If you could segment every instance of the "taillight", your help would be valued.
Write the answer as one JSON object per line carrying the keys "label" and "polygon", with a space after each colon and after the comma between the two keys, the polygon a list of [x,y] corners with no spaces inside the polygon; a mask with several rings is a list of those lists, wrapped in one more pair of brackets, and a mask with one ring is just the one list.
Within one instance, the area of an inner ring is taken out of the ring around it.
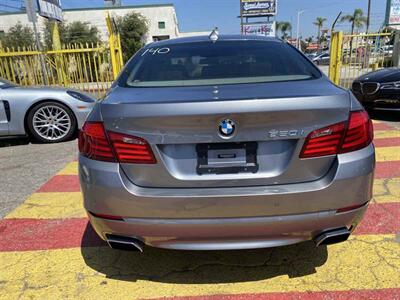
{"label": "taillight", "polygon": [[322,156],[332,155],[337,154],[341,143],[344,131],[346,126],[345,122],[340,123],[336,124],[317,130],[313,131],[306,139],[304,146],[300,155],[301,158],[308,158]]}
{"label": "taillight", "polygon": [[78,144],[80,153],[89,158],[95,160],[112,162],[116,162],[113,151],[110,145],[105,132],[104,127],[102,122],[86,122],[83,126],[80,132],[79,136],[79,140]]}
{"label": "taillight", "polygon": [[373,139],[373,130],[372,123],[366,111],[356,111],[351,113],[348,122],[342,122],[311,132],[307,137],[300,155],[300,158],[308,158],[332,155],[359,150],[369,145]]}
{"label": "taillight", "polygon": [[155,164],[156,162],[155,158],[149,144],[144,139],[137,137],[113,132],[105,130],[102,122],[86,122],[83,127],[79,135],[79,150],[81,154],[91,159],[102,161],[127,163],[144,164]]}
{"label": "taillight", "polygon": [[367,111],[357,111],[355,112],[351,112],[348,127],[343,143],[341,147],[340,153],[345,153],[361,149],[367,146],[372,142],[373,138],[373,127],[372,122],[369,117]]}
{"label": "taillight", "polygon": [[122,163],[151,164],[155,164],[156,162],[152,151],[149,144],[143,139],[138,137],[126,135],[118,133],[112,132],[108,132],[108,135],[115,151],[118,161]]}

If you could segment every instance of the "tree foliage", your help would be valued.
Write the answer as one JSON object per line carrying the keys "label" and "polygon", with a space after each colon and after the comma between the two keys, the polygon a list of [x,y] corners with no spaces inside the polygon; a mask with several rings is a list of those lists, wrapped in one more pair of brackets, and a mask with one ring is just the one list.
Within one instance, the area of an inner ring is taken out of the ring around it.
{"label": "tree foliage", "polygon": [[318,43],[322,42],[321,41],[321,31],[324,25],[324,23],[328,20],[325,18],[321,17],[317,17],[315,21],[313,23],[316,27],[317,25],[318,33],[317,32],[318,39]]}
{"label": "tree foliage", "polygon": [[367,22],[367,17],[365,17],[362,9],[355,9],[352,15],[346,15],[341,18],[341,22],[346,22],[346,21],[351,23],[351,34],[354,34],[355,29],[359,29],[363,27]]}
{"label": "tree foliage", "polygon": [[[87,23],[79,21],[69,23],[58,23],[59,29],[61,44],[81,43],[84,44],[89,43],[89,44],[93,43],[95,44],[100,42],[100,37],[97,27],[91,26]],[[47,49],[52,49],[52,22],[46,21],[45,25],[44,40]]]}
{"label": "tree foliage", "polygon": [[290,37],[289,33],[292,29],[292,26],[290,22],[284,21],[282,22],[277,22],[276,26],[277,30],[281,32],[282,36],[280,37],[285,40]]}
{"label": "tree foliage", "polygon": [[148,26],[147,21],[142,15],[133,12],[121,17],[116,20],[117,25],[121,38],[122,49],[124,58],[124,61],[126,61],[140,49],[144,45],[143,39],[148,31]]}
{"label": "tree foliage", "polygon": [[20,23],[17,23],[16,25],[10,28],[7,32],[2,35],[0,40],[1,42],[2,47],[12,47],[16,48],[21,47],[25,47],[30,46],[35,47],[35,40],[33,31],[30,27],[26,26],[24,26]]}

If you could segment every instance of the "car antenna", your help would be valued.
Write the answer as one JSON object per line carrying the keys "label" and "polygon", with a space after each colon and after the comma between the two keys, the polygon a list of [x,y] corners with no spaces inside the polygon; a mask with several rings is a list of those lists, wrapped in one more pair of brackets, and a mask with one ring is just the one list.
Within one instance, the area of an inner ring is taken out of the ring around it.
{"label": "car antenna", "polygon": [[214,29],[209,36],[209,38],[214,44],[219,38],[219,34],[218,27],[215,27]]}

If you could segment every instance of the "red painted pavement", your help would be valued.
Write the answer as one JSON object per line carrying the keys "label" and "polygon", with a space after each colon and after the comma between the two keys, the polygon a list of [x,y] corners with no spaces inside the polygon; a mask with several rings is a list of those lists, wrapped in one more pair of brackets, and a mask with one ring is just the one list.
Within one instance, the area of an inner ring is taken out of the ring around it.
{"label": "red painted pavement", "polygon": [[41,187],[36,191],[38,192],[80,192],[79,177],[76,175],[56,175],[47,182]]}
{"label": "red painted pavement", "polygon": [[400,288],[395,288],[391,289],[361,290],[339,291],[306,292],[295,292],[276,293],[254,294],[230,295],[197,296],[187,297],[159,298],[165,300],[289,300],[343,300],[366,299],[385,299],[396,300],[400,299]]}
{"label": "red painted pavement", "polygon": [[374,124],[373,125],[374,131],[381,131],[388,130],[392,130],[395,128],[385,123],[376,123]]}
{"label": "red painted pavement", "polygon": [[377,162],[376,166],[375,175],[375,179],[384,179],[389,178],[400,177],[400,161],[386,161],[384,162]]}
{"label": "red painted pavement", "polygon": [[389,203],[371,204],[368,208],[366,213],[360,224],[355,231],[354,234],[378,234],[397,233],[400,229],[400,202],[393,203]]}
{"label": "red painted pavement", "polygon": [[400,146],[400,137],[398,138],[387,138],[375,139],[374,142],[375,147],[389,147]]}
{"label": "red painted pavement", "polygon": [[87,218],[75,218],[62,220],[48,219],[6,219],[0,220],[0,252],[13,251],[45,250],[49,249],[58,249],[104,245],[104,243],[96,234],[88,222]]}

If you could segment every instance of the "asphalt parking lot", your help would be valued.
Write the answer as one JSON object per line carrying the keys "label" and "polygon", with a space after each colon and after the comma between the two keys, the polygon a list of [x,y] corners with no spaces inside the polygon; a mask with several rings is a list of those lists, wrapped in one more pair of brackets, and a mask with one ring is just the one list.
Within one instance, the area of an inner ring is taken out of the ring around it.
{"label": "asphalt parking lot", "polygon": [[316,248],[310,243],[271,249],[214,252],[172,251],[146,248],[143,254],[112,250],[99,240],[88,223],[82,207],[82,199],[77,178],[76,141],[54,145],[14,145],[0,149],[1,172],[0,195],[1,214],[0,227],[0,299],[32,298],[55,299],[62,298],[99,299],[107,298],[154,299],[167,297],[177,299],[307,299],[311,297],[319,299],[400,299],[400,129],[398,116],[375,114],[375,144],[377,148],[377,165],[374,198],[362,223],[348,242],[331,246]]}

